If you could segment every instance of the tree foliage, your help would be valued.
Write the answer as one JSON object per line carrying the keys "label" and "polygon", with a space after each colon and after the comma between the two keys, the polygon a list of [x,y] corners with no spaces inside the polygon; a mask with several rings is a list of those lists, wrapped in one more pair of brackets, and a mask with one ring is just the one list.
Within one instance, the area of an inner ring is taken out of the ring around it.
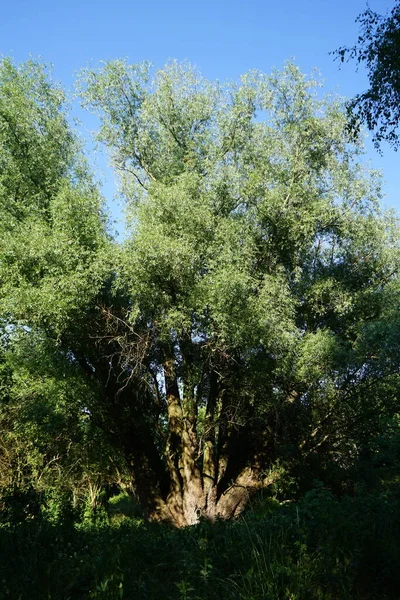
{"label": "tree foliage", "polygon": [[348,106],[352,115],[351,126],[356,129],[359,121],[367,125],[368,129],[374,132],[374,138],[375,145],[378,149],[382,141],[388,141],[396,150],[399,144],[397,131],[400,119],[400,3],[396,1],[389,15],[380,15],[369,8],[356,19],[360,24],[360,33],[356,45],[352,47],[341,47],[335,52],[342,62],[346,60],[355,60],[367,68],[370,87],[364,92],[356,95],[354,99],[349,102]]}
{"label": "tree foliage", "polygon": [[[79,492],[80,484],[100,454],[87,452],[93,445],[93,434],[87,414],[94,392],[82,378],[79,365],[62,338],[67,335],[79,337],[80,320],[84,319],[91,301],[97,293],[103,277],[102,257],[108,242],[99,194],[90,177],[78,144],[68,125],[64,94],[51,80],[50,75],[42,65],[32,61],[17,67],[9,59],[0,63],[0,227],[1,235],[0,258],[0,334],[1,378],[0,439],[1,487],[11,493],[25,493],[32,488],[42,495],[56,488],[71,495]],[[104,473],[109,469],[103,460]]]}
{"label": "tree foliage", "polygon": [[[5,61],[0,74],[2,113],[12,115],[3,122],[0,151],[4,165],[0,269],[1,309],[10,346],[4,350],[14,369],[13,398],[22,394],[31,403],[52,380],[57,390],[46,395],[54,402],[63,397],[78,423],[86,420],[117,463],[121,456],[136,495],[147,515],[186,526],[201,518],[230,518],[241,513],[252,493],[277,481],[282,474],[309,468],[311,475],[333,465],[347,470],[370,438],[381,430],[382,420],[395,413],[399,381],[399,248],[397,219],[379,211],[379,178],[360,164],[361,145],[349,135],[345,110],[337,99],[318,99],[315,82],[307,80],[292,63],[270,76],[250,71],[236,84],[223,85],[203,79],[190,65],[173,62],[152,76],[149,65],[112,61],[99,70],[84,70],[79,85],[84,104],[100,115],[99,141],[107,146],[120,181],[129,223],[127,239],[119,245],[107,236],[101,201],[66,123],[59,90],[49,82],[41,66],[30,64],[17,68]],[[20,104],[24,102],[26,121],[12,130]],[[36,145],[41,159],[36,165]]]}

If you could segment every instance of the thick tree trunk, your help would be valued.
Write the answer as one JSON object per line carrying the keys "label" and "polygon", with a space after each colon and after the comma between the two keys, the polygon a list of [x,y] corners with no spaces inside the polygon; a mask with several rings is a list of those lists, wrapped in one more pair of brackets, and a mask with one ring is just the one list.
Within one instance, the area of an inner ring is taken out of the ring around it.
{"label": "thick tree trunk", "polygon": [[260,454],[256,454],[253,445],[254,434],[250,431],[238,433],[237,423],[226,414],[226,406],[230,404],[218,382],[218,376],[214,369],[210,371],[208,382],[208,393],[202,438],[198,440],[198,433],[196,429],[197,405],[190,396],[190,386],[186,385],[186,394],[189,398],[182,399],[176,371],[176,362],[172,351],[163,364],[168,425],[167,441],[164,450],[164,456],[169,478],[169,488],[165,495],[160,494],[152,499],[154,508],[150,517],[159,520],[167,520],[179,527],[197,524],[202,517],[210,520],[235,518],[242,512],[252,494],[266,484],[261,475]]}
{"label": "thick tree trunk", "polygon": [[[204,375],[206,398],[203,392],[195,396],[192,383],[178,379],[179,349],[167,345],[162,348],[164,356],[162,364],[164,378],[163,385],[154,377],[155,384],[160,386],[157,398],[157,410],[163,409],[163,420],[159,421],[160,435],[155,437],[151,423],[141,418],[140,405],[131,407],[128,386],[115,395],[118,401],[115,405],[113,418],[117,424],[121,413],[120,407],[129,407],[131,420],[128,426],[121,421],[119,442],[124,448],[132,474],[132,482],[139,502],[143,508],[146,518],[162,521],[168,521],[178,527],[196,524],[203,518],[213,521],[217,519],[232,519],[241,514],[253,493],[271,482],[262,479],[262,469],[265,465],[265,451],[260,450],[259,443],[263,436],[256,434],[252,427],[252,414],[248,413],[245,420],[237,420],[236,413],[241,403],[234,392],[231,398],[228,389],[224,388],[219,374],[212,368]],[[205,412],[200,429],[196,426],[201,403],[205,403]]]}
{"label": "thick tree trunk", "polygon": [[[252,495],[258,490],[270,486],[277,477],[277,474],[271,474],[268,478],[259,479],[251,467],[246,467],[232,484],[218,498],[217,486],[212,486],[205,494],[204,489],[200,490],[198,495],[193,494],[193,489],[189,490],[171,491],[166,500],[158,499],[156,510],[150,515],[151,519],[168,521],[177,527],[181,527],[196,524],[202,519],[213,521],[217,519],[229,520],[238,517],[243,511]],[[191,496],[189,502],[186,494]]]}

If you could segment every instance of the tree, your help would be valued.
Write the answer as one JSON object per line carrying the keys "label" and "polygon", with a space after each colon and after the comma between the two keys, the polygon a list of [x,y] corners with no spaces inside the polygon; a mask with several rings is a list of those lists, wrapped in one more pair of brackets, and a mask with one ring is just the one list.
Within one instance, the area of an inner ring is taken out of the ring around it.
{"label": "tree", "polygon": [[397,131],[400,118],[400,3],[396,2],[389,16],[380,15],[369,8],[356,19],[362,27],[356,45],[352,47],[341,47],[335,53],[342,62],[355,59],[359,64],[363,64],[367,67],[370,86],[368,90],[355,96],[348,104],[349,111],[352,116],[351,121],[351,127],[358,128],[358,122],[366,124],[369,130],[374,131],[374,138],[375,145],[378,149],[382,141],[387,141],[397,150],[399,142]]}
{"label": "tree", "polygon": [[[346,115],[339,101],[316,99],[315,83],[307,80],[292,64],[269,77],[252,71],[235,84],[224,86],[204,80],[192,67],[171,62],[150,81],[149,66],[113,61],[99,71],[85,70],[79,85],[85,105],[95,110],[102,120],[97,139],[108,146],[126,203],[129,228],[125,243],[117,244],[107,237],[98,197],[85,173],[83,180],[67,177],[68,201],[60,202],[60,190],[50,193],[51,220],[38,209],[38,197],[31,194],[34,216],[22,216],[4,243],[1,259],[13,268],[2,272],[2,311],[14,324],[54,341],[60,362],[72,365],[87,393],[85,408],[93,427],[123,455],[138,499],[149,517],[170,521],[179,526],[195,523],[200,518],[231,518],[241,513],[252,493],[275,482],[283,470],[314,461],[346,467],[355,460],[364,441],[379,430],[381,416],[394,413],[399,381],[399,340],[398,224],[395,217],[378,212],[379,180],[357,162],[362,147],[348,136]],[[45,246],[30,234],[34,223],[48,233]],[[16,252],[15,238],[24,250]]]}
{"label": "tree", "polygon": [[[328,444],[337,461],[346,459],[345,444],[354,445],[354,435],[347,439],[349,428],[374,429],[379,408],[393,401],[398,373],[398,349],[394,335],[398,261],[397,222],[379,215],[376,200],[379,190],[374,174],[369,179],[355,160],[359,149],[345,136],[347,121],[339,103],[315,100],[312,87],[292,64],[269,78],[253,72],[243,77],[240,85],[223,87],[203,80],[191,67],[172,63],[148,84],[148,65],[132,66],[118,61],[107,64],[101,72],[85,71],[81,88],[86,105],[95,109],[102,119],[98,139],[109,147],[128,205],[128,214],[132,221],[131,234],[121,251],[116,287],[127,296],[125,313],[110,312],[128,389],[133,383],[147,401],[152,453],[146,451],[146,485],[150,480],[155,511],[169,511],[176,523],[192,523],[199,515],[231,517],[242,510],[251,492],[274,480],[276,461],[286,456],[296,460]],[[137,477],[137,489],[145,505],[148,492]]]}
{"label": "tree", "polygon": [[68,125],[64,94],[52,81],[45,67],[32,60],[17,67],[7,59],[0,63],[0,307],[0,463],[1,467],[0,494],[23,494],[30,490],[45,496],[52,492],[72,494],[82,489],[82,480],[89,477],[99,454],[94,445],[99,436],[91,425],[87,410],[95,391],[82,377],[79,365],[61,336],[79,334],[80,319],[85,318],[90,300],[97,296],[102,280],[102,257],[108,242],[101,198],[92,181],[76,139]]}

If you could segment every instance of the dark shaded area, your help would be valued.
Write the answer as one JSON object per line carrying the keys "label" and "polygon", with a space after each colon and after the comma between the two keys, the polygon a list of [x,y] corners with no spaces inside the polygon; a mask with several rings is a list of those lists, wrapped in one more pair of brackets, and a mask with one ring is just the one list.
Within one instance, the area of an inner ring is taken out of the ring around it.
{"label": "dark shaded area", "polygon": [[260,500],[255,502],[244,517],[234,522],[201,523],[196,526],[178,530],[163,524],[145,524],[139,519],[123,517],[119,520],[113,517],[110,524],[100,513],[90,522],[77,524],[69,519],[55,526],[34,515],[24,522],[0,526],[0,597],[27,600],[87,598],[119,599],[178,599],[182,598],[227,599],[247,598],[258,599],[303,599],[332,598],[384,599],[397,598],[400,585],[400,543],[396,532],[400,526],[400,493],[397,485],[389,492],[379,488],[370,493],[363,487],[353,496],[344,496],[340,501],[319,483],[297,504],[281,506],[275,501]]}

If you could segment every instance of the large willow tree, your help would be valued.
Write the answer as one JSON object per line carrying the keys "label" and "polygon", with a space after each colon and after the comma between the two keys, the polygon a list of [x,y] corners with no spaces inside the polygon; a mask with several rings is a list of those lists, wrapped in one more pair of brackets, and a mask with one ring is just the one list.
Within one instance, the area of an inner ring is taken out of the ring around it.
{"label": "large willow tree", "polygon": [[[381,418],[394,413],[399,381],[399,249],[397,220],[378,211],[379,179],[358,164],[359,147],[348,137],[346,117],[339,100],[320,100],[315,86],[292,65],[268,77],[251,71],[239,83],[224,86],[203,80],[191,66],[172,63],[150,78],[148,66],[115,61],[98,71],[83,71],[79,89],[85,105],[101,116],[98,140],[108,147],[126,205],[128,232],[122,245],[106,238],[98,197],[83,170],[66,168],[68,135],[51,160],[45,144],[56,144],[52,121],[40,124],[43,102],[34,85],[19,92],[34,109],[26,116],[28,133],[18,140],[18,127],[2,123],[1,157],[10,173],[3,180],[1,279],[3,316],[13,325],[14,338],[36,335],[51,342],[59,362],[63,356],[66,372],[72,368],[88,395],[76,406],[123,455],[138,499],[150,517],[169,520],[178,525],[194,524],[199,518],[230,518],[240,513],[253,492],[274,482],[284,468],[314,460],[348,466],[368,438],[379,430]],[[15,164],[6,154],[13,151],[27,170],[26,193],[14,176]],[[43,193],[41,187],[51,176],[29,177],[43,163],[55,176]],[[15,215],[11,230],[9,224],[15,205],[31,207]],[[13,92],[0,95],[7,107]],[[42,365],[29,367],[33,378]]]}

